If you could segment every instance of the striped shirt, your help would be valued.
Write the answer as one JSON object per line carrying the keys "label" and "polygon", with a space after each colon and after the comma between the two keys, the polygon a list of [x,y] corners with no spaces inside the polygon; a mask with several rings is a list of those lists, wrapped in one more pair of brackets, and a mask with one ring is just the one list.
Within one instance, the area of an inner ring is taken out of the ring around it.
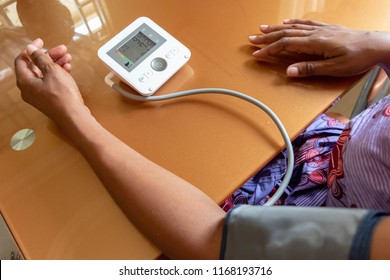
{"label": "striped shirt", "polygon": [[386,96],[350,121],[350,122],[345,128],[332,152],[330,160],[328,180],[328,192],[326,204],[328,206],[372,209],[390,211],[390,96]]}

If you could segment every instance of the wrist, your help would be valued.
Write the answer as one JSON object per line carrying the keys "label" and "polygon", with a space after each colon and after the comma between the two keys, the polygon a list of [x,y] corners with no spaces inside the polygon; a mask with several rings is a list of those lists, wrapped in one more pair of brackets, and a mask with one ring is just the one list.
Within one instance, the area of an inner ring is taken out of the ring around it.
{"label": "wrist", "polygon": [[59,117],[53,120],[59,128],[69,139],[72,143],[79,147],[88,137],[88,134],[91,129],[99,125],[95,118],[92,115],[88,108],[84,104],[80,104],[80,106],[76,107],[69,108],[66,113]]}
{"label": "wrist", "polygon": [[375,31],[371,32],[373,39],[370,43],[371,44],[373,49],[372,56],[374,57],[375,61],[375,65],[379,65],[380,66],[385,70],[388,75],[390,74],[390,33],[388,32],[384,32]]}

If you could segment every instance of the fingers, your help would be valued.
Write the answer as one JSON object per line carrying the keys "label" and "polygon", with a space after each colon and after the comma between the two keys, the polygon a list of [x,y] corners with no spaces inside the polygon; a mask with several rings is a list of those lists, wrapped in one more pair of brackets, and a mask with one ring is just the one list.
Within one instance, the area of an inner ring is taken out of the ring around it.
{"label": "fingers", "polygon": [[34,44],[30,44],[26,47],[26,51],[29,56],[33,62],[40,70],[43,74],[44,75],[48,73],[51,64],[53,64],[53,61],[50,56],[46,55],[42,50],[37,48]]}
{"label": "fingers", "polygon": [[72,68],[71,64],[69,63],[64,63],[66,64],[62,65],[62,68],[66,71],[70,73]]}
{"label": "fingers", "polygon": [[28,80],[29,80],[35,77],[34,73],[31,70],[31,62],[29,58],[27,57],[27,53],[24,51],[16,58],[14,63],[15,65],[15,71],[18,83]]}
{"label": "fingers", "polygon": [[318,42],[314,40],[311,40],[306,37],[284,37],[274,42],[269,44],[254,52],[253,56],[259,59],[269,56],[273,56],[285,51],[293,53],[313,55],[317,55],[321,56],[322,49]]}
{"label": "fingers", "polygon": [[[57,64],[61,66],[66,71],[70,72],[71,68],[70,64],[72,60],[72,56],[68,53],[67,47],[64,45],[60,45],[48,50],[46,54]],[[38,38],[30,44],[34,46],[38,49],[42,49],[44,44],[43,40],[42,40]],[[26,55],[27,57],[27,52]]]}
{"label": "fingers", "polygon": [[[41,57],[41,53],[37,54],[36,58],[39,62],[40,60],[41,66],[37,65],[38,68],[44,67],[46,69],[47,66],[53,62],[62,67],[65,71],[70,72],[72,67],[71,66],[70,62],[72,61],[72,57],[68,52],[67,47],[64,45],[60,45],[58,46],[53,48],[47,51],[46,56],[48,58]],[[33,57],[33,54],[36,50],[36,48],[39,49],[43,47],[43,41],[39,39],[38,39],[33,42],[32,43],[33,46],[28,46],[28,51],[26,47],[26,49],[27,53],[32,55]],[[35,60],[32,61],[35,63]]]}
{"label": "fingers", "polygon": [[49,56],[55,61],[62,57],[63,56],[67,53],[67,47],[64,45],[60,45],[48,50],[48,52]]}
{"label": "fingers", "polygon": [[286,37],[306,37],[312,35],[313,31],[317,29],[315,26],[307,25],[293,24],[289,25],[268,26],[262,25],[261,30],[264,34],[249,36],[249,41],[254,44],[269,44],[276,41]]}
{"label": "fingers", "polygon": [[67,47],[64,45],[60,45],[58,46],[53,48],[48,51],[49,56],[53,59],[52,60],[61,66],[65,65],[66,63],[70,63],[72,59],[71,55],[67,52]]}
{"label": "fingers", "polygon": [[56,60],[55,59],[55,63],[59,65],[64,68],[67,63],[69,66],[72,59],[72,56],[71,55],[67,53],[68,54],[66,54],[60,58]]}
{"label": "fingers", "polygon": [[272,25],[274,26],[266,25],[262,25],[260,26],[260,30],[264,33],[268,33],[283,30],[289,29],[304,30],[314,30],[321,27],[328,26],[330,25],[328,24],[312,20],[292,19],[287,19],[283,21],[283,25]]}
{"label": "fingers", "polygon": [[263,34],[248,37],[251,44],[264,45],[261,49],[253,53],[254,56],[258,58],[263,58],[269,55],[274,55],[283,51],[311,54],[309,55],[316,54],[316,46],[317,42],[310,40],[316,27],[311,25],[287,24],[288,25],[272,26],[263,26],[261,27],[263,31],[268,30]]}
{"label": "fingers", "polygon": [[274,25],[273,26],[269,25],[261,25],[259,30],[266,34],[269,33],[278,31],[283,30],[293,29],[298,30],[306,30],[311,31],[309,30],[314,30],[320,26],[301,24],[295,24],[291,23],[293,24]]}
{"label": "fingers", "polygon": [[293,19],[287,19],[283,21],[283,25],[276,25],[272,26],[266,25],[262,25],[260,26],[260,30],[265,33],[273,32],[284,29],[289,29],[310,30],[314,30],[322,27],[329,26],[329,24],[311,20]]}
{"label": "fingers", "polygon": [[310,36],[313,32],[313,31],[330,25],[325,23],[310,20],[294,19],[288,19],[283,21],[283,25],[272,25],[274,26],[266,25],[261,25],[260,30],[264,34],[249,36],[249,41],[254,44],[269,44],[276,41],[286,37],[301,37]]}
{"label": "fingers", "polygon": [[43,48],[44,43],[42,39],[38,38],[34,40],[31,44],[38,48],[39,49]]}
{"label": "fingers", "polygon": [[250,36],[249,39],[251,43],[256,44],[269,44],[277,41],[283,38],[288,37],[306,37],[312,34],[307,31],[308,30],[291,29],[279,29],[281,30],[271,32],[271,33],[254,36]]}
{"label": "fingers", "polygon": [[325,26],[329,25],[329,24],[322,22],[312,20],[298,19],[286,19],[282,22],[285,24],[299,24],[309,26]]}

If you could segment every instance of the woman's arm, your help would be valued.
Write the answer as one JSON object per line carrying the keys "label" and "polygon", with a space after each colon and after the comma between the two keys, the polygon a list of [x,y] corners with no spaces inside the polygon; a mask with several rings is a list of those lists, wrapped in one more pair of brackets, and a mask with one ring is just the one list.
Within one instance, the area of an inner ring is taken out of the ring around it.
{"label": "woman's arm", "polygon": [[346,27],[307,20],[295,19],[290,19],[283,22],[285,24],[272,26],[266,25],[261,25],[260,30],[264,33],[258,35],[250,36],[250,42],[261,48],[252,54],[259,60],[266,61],[270,57],[274,57],[283,53],[291,54],[312,55],[316,58],[294,63],[287,68],[287,75],[291,77],[300,77],[316,75],[345,76],[350,76],[362,73],[370,69],[375,65],[379,65],[383,67],[389,75],[390,71],[390,33],[386,32],[368,31],[354,30]]}
{"label": "woman's arm", "polygon": [[[218,205],[192,185],[143,157],[103,128],[93,117],[84,104],[75,81],[65,70],[70,68],[70,58],[64,46],[49,51],[49,55],[44,54],[39,48],[43,44],[35,42],[16,58],[15,63],[17,82],[22,94],[22,98],[51,118],[76,146],[92,167],[114,199],[133,224],[137,227],[169,257],[184,259],[215,259],[219,257],[225,213]],[[385,218],[374,230],[371,251],[371,258],[390,258],[390,218]],[[260,228],[264,217],[254,216]],[[288,208],[282,208],[284,218],[292,211]],[[282,254],[286,248],[282,246],[278,248]],[[261,243],[267,243],[267,240],[260,239]],[[315,218],[313,224],[321,222]],[[238,231],[243,231],[242,227],[238,227]],[[229,239],[229,233],[224,237]],[[300,219],[299,214],[295,219]],[[286,225],[292,224],[288,221]]]}
{"label": "woman's arm", "polygon": [[[21,89],[23,99],[50,117],[77,147],[81,154],[85,157],[108,191],[132,223],[136,226],[170,258],[191,259],[217,259],[219,255],[223,223],[226,214],[216,203],[192,185],[143,157],[103,128],[93,117],[84,105],[76,84],[70,75],[61,67],[34,45],[29,45],[26,52],[22,53],[15,62],[18,87]],[[36,65],[42,73],[42,78],[37,76],[31,69],[32,65]]]}
{"label": "woman's arm", "polygon": [[131,221],[135,225],[169,257],[182,259],[195,258],[213,259],[218,258],[222,232],[222,226],[225,214],[211,199],[187,182],[148,160],[133,150],[104,129],[87,111],[73,113],[67,121],[67,125],[62,126],[63,130],[77,146],[79,150],[87,160],[114,199]]}

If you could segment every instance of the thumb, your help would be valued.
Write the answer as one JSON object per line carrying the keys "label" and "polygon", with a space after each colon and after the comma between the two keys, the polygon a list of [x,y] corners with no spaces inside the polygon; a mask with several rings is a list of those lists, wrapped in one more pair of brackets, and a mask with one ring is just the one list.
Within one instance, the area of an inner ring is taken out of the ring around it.
{"label": "thumb", "polygon": [[302,62],[290,65],[287,69],[287,75],[290,77],[303,77],[319,75],[330,75],[329,70],[327,66],[324,62],[318,61],[305,61],[307,62]]}
{"label": "thumb", "polygon": [[31,44],[28,44],[26,48],[27,53],[36,66],[40,69],[43,74],[45,74],[48,72],[49,68],[48,66],[52,64],[53,60],[40,49],[38,49],[35,45]]}

